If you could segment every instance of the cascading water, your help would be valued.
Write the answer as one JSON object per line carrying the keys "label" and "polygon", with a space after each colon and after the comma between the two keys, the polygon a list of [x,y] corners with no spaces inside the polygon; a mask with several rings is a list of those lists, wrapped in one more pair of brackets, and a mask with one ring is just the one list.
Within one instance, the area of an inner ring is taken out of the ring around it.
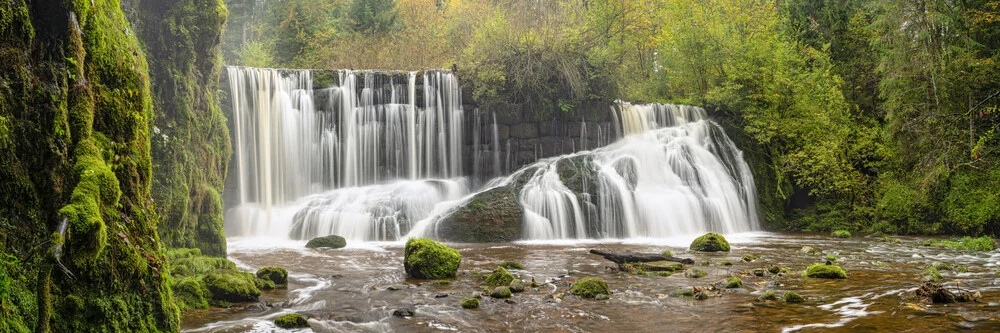
{"label": "cascading water", "polygon": [[[637,105],[619,102],[614,111],[616,132],[625,135],[621,140],[603,148],[542,160],[521,169],[510,176],[492,181],[481,193],[502,187],[512,186],[519,187],[518,203],[523,208],[522,235],[524,239],[556,239],[662,237],[711,231],[726,233],[753,231],[759,229],[756,193],[751,171],[739,151],[718,125],[708,120],[704,110],[696,107],[655,104]],[[415,227],[413,234],[434,237],[442,226],[436,225],[451,213],[446,212],[439,217],[428,218]],[[465,201],[477,196],[472,193]]]}
{"label": "cascading water", "polygon": [[[376,240],[397,239],[408,231],[412,222],[425,218],[439,201],[456,200],[468,192],[468,185],[462,178],[462,150],[464,117],[457,78],[451,72],[439,71],[424,72],[419,86],[417,73],[394,73],[363,71],[336,71],[329,87],[314,89],[313,72],[306,70],[287,70],[229,67],[235,152],[235,175],[238,179],[238,205],[225,213],[227,234],[233,236],[269,236],[286,234],[297,239],[336,234],[355,240]],[[417,87],[422,88],[422,100],[418,100]]]}

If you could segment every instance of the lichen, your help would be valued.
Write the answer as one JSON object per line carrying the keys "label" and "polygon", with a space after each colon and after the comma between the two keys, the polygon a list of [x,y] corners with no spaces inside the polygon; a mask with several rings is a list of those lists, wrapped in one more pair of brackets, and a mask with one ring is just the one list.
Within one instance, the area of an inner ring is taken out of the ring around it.
{"label": "lichen", "polygon": [[408,276],[420,279],[431,279],[450,278],[455,276],[461,263],[461,254],[456,250],[434,241],[426,238],[411,238],[406,243],[404,251],[404,268]]}

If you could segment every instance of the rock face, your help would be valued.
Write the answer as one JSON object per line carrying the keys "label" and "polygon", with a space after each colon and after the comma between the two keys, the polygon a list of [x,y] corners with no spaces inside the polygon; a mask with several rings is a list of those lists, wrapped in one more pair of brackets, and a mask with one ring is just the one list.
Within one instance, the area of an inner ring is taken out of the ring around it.
{"label": "rock face", "polygon": [[510,242],[520,239],[522,234],[522,221],[524,212],[518,201],[514,186],[503,186],[479,193],[463,206],[442,217],[437,226],[438,236],[442,240],[452,242],[473,242],[477,243],[500,242]]}
{"label": "rock face", "polygon": [[690,246],[691,251],[708,252],[726,252],[730,251],[730,245],[723,236],[717,233],[709,233],[695,239]]}
{"label": "rock face", "polygon": [[455,277],[461,262],[461,254],[456,250],[439,243],[426,238],[413,238],[407,241],[404,252],[404,269],[409,277],[421,279],[435,279]]}
{"label": "rock face", "polygon": [[346,241],[343,237],[335,235],[326,236],[314,238],[307,242],[306,247],[311,249],[322,248],[330,248],[335,249],[342,248],[346,246]]}

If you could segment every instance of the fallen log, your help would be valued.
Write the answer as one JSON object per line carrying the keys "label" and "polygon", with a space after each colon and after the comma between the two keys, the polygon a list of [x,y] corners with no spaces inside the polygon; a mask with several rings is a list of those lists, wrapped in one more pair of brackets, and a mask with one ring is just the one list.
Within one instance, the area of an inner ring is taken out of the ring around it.
{"label": "fallen log", "polygon": [[616,263],[621,268],[626,263],[638,263],[663,261],[679,262],[685,264],[694,264],[694,260],[687,258],[680,258],[658,254],[625,252],[621,253],[608,252],[592,249],[588,252],[592,254],[596,254],[601,256],[605,259]]}

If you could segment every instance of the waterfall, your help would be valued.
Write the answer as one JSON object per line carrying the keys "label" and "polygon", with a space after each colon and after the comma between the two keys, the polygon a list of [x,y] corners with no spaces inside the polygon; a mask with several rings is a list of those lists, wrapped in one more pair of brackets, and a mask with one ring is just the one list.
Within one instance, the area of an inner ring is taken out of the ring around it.
{"label": "waterfall", "polygon": [[[463,113],[460,87],[454,74],[446,71],[408,72],[341,71],[317,73],[313,71],[228,67],[235,151],[234,172],[237,178],[238,204],[226,211],[226,231],[230,236],[257,236],[286,234],[298,239],[338,233],[351,239],[364,240],[396,239],[409,230],[409,222],[424,219],[438,201],[453,200],[468,192],[468,186],[462,178]],[[331,82],[322,87],[312,87],[320,79]],[[418,87],[423,93],[418,101]]]}

